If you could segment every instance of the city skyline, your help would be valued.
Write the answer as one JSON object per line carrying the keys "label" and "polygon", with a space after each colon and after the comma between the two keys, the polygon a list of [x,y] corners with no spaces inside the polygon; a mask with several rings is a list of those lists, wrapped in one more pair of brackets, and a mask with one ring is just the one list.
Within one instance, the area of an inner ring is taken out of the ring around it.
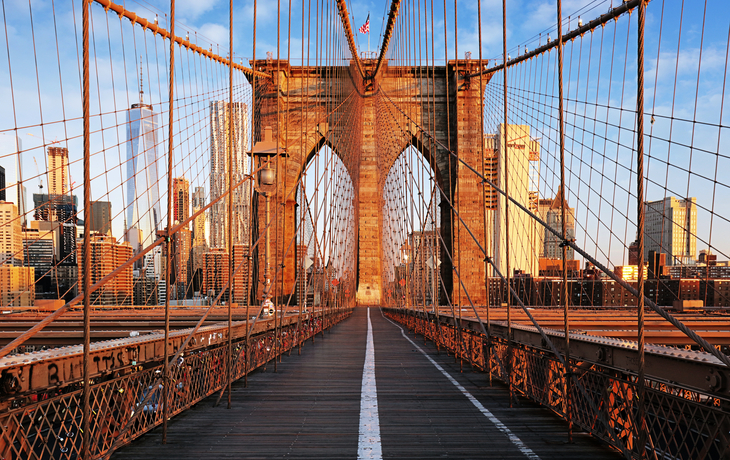
{"label": "city skyline", "polygon": [[[46,154],[40,154],[39,150],[45,150],[44,146],[51,146],[54,138],[64,139],[71,156],[70,167],[72,177],[77,179],[82,176],[80,161],[81,143],[73,136],[67,136],[60,124],[49,124],[42,129],[35,127],[20,129],[14,133],[8,132],[0,136],[0,165],[5,166],[8,180],[8,197],[21,207],[22,203],[17,203],[15,181],[17,174],[17,145],[16,136],[22,140],[21,145],[23,162],[22,167],[25,187],[29,190],[34,190],[37,180],[32,157],[37,157],[42,176],[49,168],[41,160]],[[606,237],[590,218],[589,207],[597,207],[593,198],[587,200],[579,206],[575,194],[580,190],[580,198],[585,200],[585,194],[580,188],[580,179],[575,176],[568,176],[569,183],[567,188],[569,200],[576,210],[576,229],[584,228],[578,233],[595,235],[596,240],[584,239],[579,241],[588,251],[603,262],[619,263],[626,260],[626,244],[620,246],[618,239],[630,241],[631,228],[610,238]],[[714,252],[724,257],[730,256],[730,242],[717,239],[710,241],[709,234],[712,206],[710,199],[713,191],[701,183],[695,181],[690,190],[665,190],[649,183],[646,192],[646,201],[655,201],[670,196],[694,196],[698,198],[698,249],[706,248],[709,242]],[[120,188],[107,189],[106,184],[120,180],[120,170],[110,167],[103,181],[92,181],[92,199],[112,202],[115,214],[113,221],[113,234],[119,238],[123,237],[124,216],[121,211],[126,209],[126,200]],[[516,46],[529,46],[532,50],[540,40],[545,41],[545,34],[540,37],[533,37],[536,24],[549,25],[552,19],[533,13],[528,21],[521,23],[508,31],[508,52],[515,56],[520,52]],[[222,19],[227,17],[227,12],[218,6],[210,5],[204,8],[196,9],[197,13],[183,12],[181,18],[187,18],[185,30],[190,30],[190,35],[198,37],[202,41],[206,35],[199,29],[200,34],[195,35],[196,25],[228,23]],[[102,99],[102,106],[109,107],[129,106],[120,102],[123,98],[131,102],[138,99],[139,87],[138,75],[139,63],[135,58],[130,60],[125,76],[130,82],[123,92],[123,96],[119,100],[106,98]],[[151,84],[153,80],[149,62],[145,61],[143,67],[146,82],[145,100],[154,103],[162,124],[166,117],[166,90],[159,85]],[[720,53],[716,42],[719,37],[711,31],[716,29],[709,27],[719,19],[710,17],[708,21],[707,58],[706,58],[708,73],[703,72],[703,77],[721,83],[722,74],[718,77],[717,60]],[[18,71],[34,64],[25,60],[23,56],[32,56],[36,51],[25,48],[30,44],[20,42],[12,57]],[[50,102],[43,105],[43,111],[50,114],[60,114],[65,110],[68,117],[81,116],[77,107],[70,105],[66,107]],[[179,164],[180,171],[176,171],[175,176],[181,176],[183,172],[188,177],[205,176],[206,165],[201,162],[190,165]],[[553,195],[554,168],[548,173],[541,171],[541,197],[546,198]],[[494,58],[500,54],[501,46],[492,36],[484,39],[484,57]],[[242,49],[250,44],[250,36],[240,35],[237,28],[234,34],[235,49],[241,46],[242,51],[234,51],[235,55],[249,57],[250,52]],[[650,8],[647,13],[650,20],[648,24],[647,47],[656,46],[655,34],[651,32],[659,13],[657,9]],[[650,58],[647,64],[647,76],[654,78],[657,66],[672,58],[671,51],[665,50],[659,60]],[[687,36],[685,40],[687,49],[682,59],[697,59],[699,42],[694,36]],[[582,10],[583,18],[586,19],[599,12],[588,0],[569,5],[576,10]],[[23,106],[18,108],[19,126],[34,113],[38,113],[38,108],[33,101],[28,101],[27,107]],[[655,137],[660,133],[669,130],[662,117],[657,116],[653,128]],[[704,107],[703,113],[717,112],[715,100],[708,95],[701,95],[703,101],[709,101]],[[711,136],[698,136],[698,147],[710,150],[715,147],[709,147],[715,134]],[[44,15],[45,11],[40,11],[36,18],[39,24],[50,25],[46,29],[53,30],[52,18]],[[462,37],[459,48],[472,52],[472,58],[477,58],[476,47]],[[152,5],[140,6],[138,13],[144,15],[146,11],[151,12],[149,18],[160,12]],[[73,81],[74,74],[62,59],[61,68],[65,78]],[[111,151],[110,158],[103,158],[107,165],[114,165],[113,159],[117,158],[117,163],[121,162],[118,153],[110,149],[106,149]],[[94,138],[92,142],[92,149],[95,153],[104,151],[101,140]],[[355,18],[367,15],[367,9],[358,4],[353,11]],[[666,22],[677,22],[678,13],[669,9],[666,14]],[[680,71],[681,82],[688,87],[693,86],[690,76]],[[687,11],[684,21],[696,20],[701,11]],[[267,42],[265,38],[270,31],[260,31],[263,35],[260,41],[265,50],[275,49],[275,46],[266,46]],[[215,44],[212,50],[221,49],[225,50],[227,35],[217,35],[225,39]],[[666,87],[665,73],[660,71],[656,79],[661,88]],[[647,103],[651,103],[658,108],[666,107],[666,101],[647,99]],[[160,136],[158,149],[162,152],[167,152],[165,136]],[[59,33],[62,38],[74,39],[72,31],[61,29]],[[124,130],[118,130],[116,144],[120,146],[124,141]],[[684,132],[679,132],[676,137],[688,145],[691,143]],[[727,229],[724,222],[715,220],[713,224],[715,229]],[[23,88],[32,83],[34,89],[37,82],[27,82],[19,81],[16,86]],[[80,185],[77,180],[72,193],[81,197]],[[73,54],[60,56],[70,62],[76,62],[76,56]],[[494,7],[485,5],[482,14],[486,18]],[[191,182],[191,188],[198,186],[208,187],[207,183]],[[18,13],[15,8],[10,8],[7,13],[9,18]],[[59,58],[54,54],[46,56],[49,62],[54,62]],[[460,5],[461,11],[471,11],[472,5]],[[292,47],[292,58],[296,60],[296,53],[302,52],[296,47]],[[678,97],[686,98],[695,91],[684,91]],[[723,200],[718,203],[718,211],[729,201]],[[508,10],[508,17],[518,14],[513,8]],[[373,29],[377,26],[376,15],[372,15]],[[30,209],[30,194],[25,201],[26,208]],[[449,42],[449,56],[456,56]],[[165,24],[164,14],[160,14],[160,23]],[[16,22],[21,23],[28,18],[18,17]],[[622,184],[628,182],[623,175],[619,179]],[[40,79],[51,78],[46,74],[40,74]],[[11,120],[5,120],[8,126],[16,124]],[[471,30],[468,22],[464,26],[465,31]],[[159,198],[165,202],[164,189]],[[704,161],[695,161],[693,165],[702,165]],[[625,220],[624,216],[618,215],[616,220]],[[244,15],[239,15],[237,21],[243,21]],[[287,57],[282,43],[282,56]],[[616,227],[625,227],[625,223],[621,222]],[[473,17],[467,17],[464,21],[473,21]],[[247,83],[241,82],[241,88],[247,87]],[[261,58],[265,57],[265,51],[260,51]],[[93,14],[100,14],[96,9],[92,8]],[[208,118],[199,109],[202,118]],[[162,213],[166,212],[166,206],[162,206]],[[722,84],[708,85],[717,88]],[[115,144],[113,135],[110,145]],[[293,14],[298,12],[296,4]],[[647,145],[655,150],[659,147]],[[654,85],[649,79],[647,85]],[[274,41],[269,40],[267,44],[271,45]],[[536,3],[527,1],[525,5]],[[105,82],[99,83],[103,89]],[[203,103],[209,104],[210,98]],[[118,120],[120,126],[124,120]],[[625,239],[623,233],[629,234]],[[123,109],[116,108],[119,113]],[[44,52],[39,48],[38,53]],[[440,54],[445,51],[437,50]],[[149,6],[153,10],[146,10]],[[32,126],[32,122],[25,125]],[[50,40],[55,38],[45,37]]]}
{"label": "city skyline", "polygon": [[[25,159],[24,174],[27,178],[23,184],[34,189],[37,176],[49,177],[45,180],[49,191],[51,187],[60,187],[54,184],[59,182],[61,190],[68,189],[69,194],[78,197],[83,195],[78,183],[74,184],[72,177],[78,179],[79,157],[79,149],[73,146],[75,140],[73,136],[67,136],[65,141],[50,140],[59,133],[54,126],[50,126],[44,129],[37,136],[33,128],[19,129],[20,136],[11,136],[9,131],[0,137],[3,145],[10,141],[15,145],[22,144],[13,137],[22,137],[29,149],[22,149],[22,155]],[[581,183],[575,184],[583,180],[576,174],[569,174],[566,190],[567,199],[575,212],[574,219],[576,231],[576,237],[582,237],[581,245],[590,253],[609,265],[625,264],[628,252],[627,248],[633,231],[630,219],[632,212],[630,199],[625,213],[621,212],[609,198],[610,194],[606,193],[603,202],[599,202],[595,212],[600,213],[599,207],[611,206],[608,210],[610,219],[614,224],[611,230],[609,241],[601,240],[601,233],[593,231],[591,216],[594,211],[593,206],[594,202],[586,199],[587,193],[581,189]],[[129,208],[126,204],[129,200],[128,196],[121,203],[118,196],[128,195],[130,190],[126,181],[122,178],[122,183],[118,186],[120,174],[117,174],[117,182],[114,182],[112,175],[119,171],[121,172],[132,163],[121,158],[115,163],[107,161],[114,158],[114,141],[107,143],[105,148],[99,147],[98,152],[103,152],[106,170],[104,176],[95,177],[92,183],[92,200],[97,201],[105,201],[111,203],[115,213],[112,217],[112,234],[120,240],[124,237],[123,232],[118,229],[122,226],[125,217],[127,221],[135,219],[135,217],[129,218]],[[198,132],[190,136],[185,142],[173,142],[176,158],[174,162],[174,172],[173,177],[190,177],[190,189],[201,187],[209,191],[211,186],[209,179],[210,175],[206,168],[211,166],[207,160],[208,156],[215,148],[206,141],[195,140],[195,134],[204,139],[206,135],[202,135]],[[665,187],[659,191],[656,184],[649,183],[646,196],[648,202],[671,197],[690,196],[695,197],[697,201],[697,250],[710,248],[722,260],[726,259],[729,252],[725,247],[727,243],[724,239],[716,238],[712,242],[706,233],[710,227],[708,221],[715,215],[722,215],[726,202],[719,200],[717,205],[711,204],[707,194],[703,195],[692,193],[687,194],[673,193],[677,191],[672,187]],[[145,102],[154,103],[154,110],[150,111],[156,118],[152,132],[156,133],[156,138],[153,144],[157,150],[155,157],[158,162],[166,156],[168,150],[164,127],[166,120],[165,90],[162,85],[154,85],[154,75],[150,78],[150,57],[143,57],[141,65],[137,66],[137,57],[133,58],[135,62],[134,70],[131,65],[127,72],[134,72],[135,78],[128,77],[128,86],[123,93],[128,100],[134,100],[135,90],[140,89],[142,84],[136,77],[138,69],[148,81]],[[534,168],[535,162],[530,161],[527,168],[521,167],[522,170],[529,169],[528,203],[532,206],[535,199],[549,199],[555,195],[557,171],[554,163],[556,150],[555,145],[543,145],[542,149],[546,155],[545,161],[540,163],[538,168]],[[158,196],[156,200],[152,196],[151,201],[159,202],[157,210],[154,205],[148,209],[147,214],[152,217],[147,235],[153,234],[154,221],[157,220],[157,230],[166,223],[165,217],[167,208],[166,185],[166,174],[161,171],[167,168],[157,165],[157,179],[154,180],[153,167],[144,168],[150,173],[151,182],[157,184]],[[69,153],[68,168],[71,172],[68,178],[64,176],[59,180],[54,180],[52,172],[67,169],[63,166],[59,167],[54,165],[53,160],[44,152],[45,165],[40,161],[38,174],[33,174],[33,165],[28,163],[33,157],[42,158],[38,153],[39,147],[33,144],[42,144],[44,151],[48,147],[64,149]],[[618,169],[620,173],[615,175],[614,182],[616,188],[622,188],[631,195],[632,182],[625,182],[626,176],[621,169],[628,170],[625,166],[627,163],[620,161],[625,151],[625,145],[619,145],[616,150],[621,150],[621,155],[617,153],[615,160],[603,152],[603,161],[613,161],[619,165]],[[531,129],[530,136],[537,138],[542,137],[551,132],[554,126],[551,122],[534,122],[537,120],[526,120],[525,124],[519,120],[514,120],[515,124],[523,124]],[[215,243],[219,244],[222,239],[219,224],[220,219],[207,219],[208,230],[205,231],[207,240],[211,235],[211,223],[215,228]],[[217,100],[225,99],[225,91],[221,90],[217,95],[207,95],[201,105],[208,106]],[[507,37],[509,43],[525,44],[530,43],[529,38],[519,38],[511,35]],[[136,123],[122,120],[117,122],[118,135],[125,134],[126,129],[119,130],[119,126],[128,128]],[[205,123],[210,123],[210,112],[203,110],[198,110],[196,116],[201,120],[206,120]],[[657,109],[656,125],[652,119],[651,125],[657,130],[653,135],[656,139],[656,133],[663,121],[662,117]],[[235,88],[244,88],[243,102],[240,104],[249,104],[245,91],[251,88],[243,81]],[[203,154],[195,156],[199,158],[206,158],[206,160],[200,161],[183,160],[187,155],[194,156],[189,152],[198,152]],[[214,7],[203,12],[200,17],[221,14]],[[649,62],[647,73],[653,72],[661,64],[660,60],[656,62]],[[715,231],[721,231],[724,224],[723,219],[714,219]],[[121,146],[122,150],[131,145],[128,141],[118,139],[117,151]],[[714,56],[715,43],[709,40],[708,53],[710,57]],[[4,159],[12,160],[17,156],[12,149],[5,154]],[[55,106],[50,104],[43,110],[47,113],[54,113]],[[509,51],[514,55],[525,51],[510,46]],[[9,198],[14,198],[13,186],[8,183]],[[485,55],[497,55],[499,51],[488,51],[485,46]],[[497,132],[493,129],[489,131],[490,122],[485,122],[485,132]],[[147,186],[148,195],[153,195],[155,186]],[[244,139],[242,143],[249,142],[250,134],[243,134]],[[470,47],[470,42],[467,40],[462,42],[465,49]],[[97,139],[91,142],[97,145],[106,143],[105,138],[100,143]],[[692,189],[688,181],[687,188],[690,193],[696,182],[692,180]],[[245,224],[248,219],[237,219],[237,224]],[[663,84],[662,78],[656,78],[655,85]],[[6,168],[8,173],[17,169],[11,165]],[[589,169],[598,170],[600,166],[591,164]],[[669,20],[676,20],[676,14],[669,14]],[[245,114],[250,114],[250,105],[246,105]],[[255,121],[249,119],[241,124],[248,125]],[[588,2],[580,2],[580,8],[587,6]],[[653,151],[661,150],[659,146],[653,145]],[[449,48],[449,55],[457,57],[453,51]],[[521,195],[521,189],[519,200],[522,204],[525,199]],[[534,264],[526,261],[524,266],[534,266]],[[102,193],[95,193],[94,188],[101,189]],[[525,171],[521,171],[516,177],[522,177]],[[82,209],[76,204],[77,211],[83,213]],[[656,14],[656,10],[650,10],[649,14]],[[670,171],[666,176],[671,177],[674,172]],[[472,49],[471,59],[476,57]],[[709,67],[711,71],[716,71],[716,67]],[[125,109],[117,109],[118,115]],[[131,156],[143,159],[139,154]],[[352,11],[356,17],[361,13]],[[140,88],[135,89],[135,84],[140,84]],[[101,104],[106,103],[106,99],[102,98]],[[206,198],[209,202],[211,198],[210,193]],[[699,142],[704,140],[704,136],[700,136]],[[221,178],[224,174],[213,174]],[[246,40],[237,40],[241,43],[246,43]],[[28,134],[32,134],[31,138],[23,136]],[[513,185],[521,184],[521,179],[514,184]],[[160,17],[160,22],[164,24],[164,19]],[[94,161],[94,166],[102,163]],[[701,165],[703,161],[698,161],[696,165]],[[604,219],[607,216],[604,209],[603,213]],[[19,116],[24,108],[18,110]],[[691,260],[695,256],[690,256],[687,261]],[[272,53],[272,57],[276,58],[276,53]],[[576,86],[571,90],[576,93]],[[64,143],[69,144],[68,146],[60,146]],[[197,231],[198,236],[204,232]],[[514,30],[510,34],[518,34]],[[617,30],[624,30],[617,26]],[[39,78],[46,78],[42,74]],[[712,104],[708,108],[715,108]],[[61,66],[64,72],[66,67]],[[119,106],[128,106],[126,103]],[[668,183],[673,182],[667,178]],[[262,58],[266,54],[262,52]],[[158,78],[158,82],[164,79]],[[679,140],[674,143],[680,144]],[[469,7],[465,6],[467,12]],[[130,133],[126,132],[128,138]],[[107,156],[109,151],[113,152]],[[541,40],[545,41],[545,36]],[[537,182],[537,187],[533,186]],[[595,241],[590,240],[595,237]],[[33,210],[29,211],[31,215]],[[512,117],[511,113],[508,118]]]}
{"label": "city skyline", "polygon": [[[685,264],[689,263],[690,264],[697,260],[697,251],[700,249],[705,249],[707,248],[697,247],[696,238],[693,238],[695,242],[692,243],[695,249],[693,251],[690,255],[684,258],[684,262]],[[695,216],[695,222],[691,228],[693,228],[692,233],[697,233],[696,226],[696,214]],[[670,200],[674,199],[674,197],[666,197],[665,200],[660,200],[657,202],[662,202],[666,200]],[[74,197],[74,207],[77,207],[78,200]],[[205,190],[201,187],[197,187],[199,195],[201,190],[200,189]],[[490,141],[489,135],[487,135],[487,146]],[[41,209],[37,206],[35,206],[36,210],[35,211],[37,214],[38,209]],[[522,168],[523,172],[528,169],[523,166]],[[647,252],[651,249],[645,247],[645,252]],[[192,202],[188,206],[188,213],[191,205],[192,207]],[[696,197],[691,199],[696,202]],[[647,201],[647,205],[648,204],[653,202]],[[192,194],[188,196],[192,199]],[[43,203],[42,199],[38,203]],[[179,178],[182,180],[187,180],[183,178]],[[121,238],[119,236],[115,235],[117,238]],[[620,265],[618,262],[614,265]],[[55,149],[58,150],[65,150],[65,149]],[[63,190],[63,185],[60,189]],[[65,163],[58,163],[62,165]],[[667,218],[671,221],[673,219]],[[69,200],[69,206],[71,203]],[[35,194],[39,197],[40,195]],[[49,148],[49,152],[50,150],[52,148]],[[49,153],[49,157],[51,156]],[[677,225],[675,222],[675,226]],[[495,138],[496,140],[496,135]],[[516,136],[519,137],[521,136]],[[49,174],[50,176],[50,171]],[[203,200],[204,202],[204,197]]]}

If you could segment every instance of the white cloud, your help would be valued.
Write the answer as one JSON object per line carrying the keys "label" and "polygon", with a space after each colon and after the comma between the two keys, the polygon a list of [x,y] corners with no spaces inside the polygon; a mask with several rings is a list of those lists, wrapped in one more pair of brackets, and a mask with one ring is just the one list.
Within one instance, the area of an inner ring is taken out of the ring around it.
{"label": "white cloud", "polygon": [[[272,25],[276,25],[275,21],[277,16],[277,9],[278,5],[276,1],[258,1],[256,5],[256,16],[258,27],[266,27],[267,23],[263,21],[272,20]],[[243,9],[243,16],[252,20],[254,14],[253,1],[248,1]],[[282,8],[286,7],[282,4]]]}
{"label": "white cloud", "polygon": [[176,14],[179,14],[183,18],[191,20],[195,20],[201,15],[210,11],[219,3],[219,0],[177,0],[176,5]]}
{"label": "white cloud", "polygon": [[[672,83],[676,70],[678,78],[688,77],[696,78],[697,69],[700,62],[700,50],[697,46],[692,48],[684,48],[677,54],[676,50],[668,51],[662,51],[657,61],[656,57],[649,58],[644,75],[647,82],[653,82],[658,73],[660,83],[668,81]],[[725,50],[718,47],[707,47],[703,50],[702,57],[702,68],[703,72],[722,70],[725,63]]]}
{"label": "white cloud", "polygon": [[[554,1],[546,0],[540,0],[523,6],[524,19],[521,22],[521,28],[525,38],[529,36],[535,35],[548,29],[552,30],[557,27],[557,9]],[[590,7],[594,0],[565,0],[562,4],[562,15],[565,20],[570,15],[574,20],[570,28],[575,28],[577,19],[575,13],[579,12],[578,16],[582,15],[584,21],[593,19],[606,11],[598,10],[596,6]]]}
{"label": "white cloud", "polygon": [[228,27],[220,24],[211,23],[207,23],[200,26],[198,35],[203,37],[208,40],[213,44],[214,52],[218,52],[216,45],[220,45],[221,49],[225,51],[220,51],[221,55],[226,55],[227,46],[229,41],[229,32]]}

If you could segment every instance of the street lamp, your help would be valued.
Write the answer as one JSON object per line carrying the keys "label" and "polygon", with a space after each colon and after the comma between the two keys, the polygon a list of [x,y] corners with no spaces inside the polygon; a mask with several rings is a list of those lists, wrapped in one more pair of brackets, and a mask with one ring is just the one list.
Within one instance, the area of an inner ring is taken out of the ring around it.
{"label": "street lamp", "polygon": [[265,285],[263,295],[263,302],[266,306],[270,306],[271,290],[272,285],[270,277],[269,249],[270,239],[270,204],[269,199],[276,191],[276,170],[271,168],[272,157],[277,155],[286,156],[286,149],[273,140],[272,127],[264,127],[264,139],[255,143],[251,151],[247,153],[254,157],[258,158],[258,165],[259,169],[254,182],[254,187],[256,191],[264,196],[266,200],[266,224],[264,273]]}
{"label": "street lamp", "polygon": [[441,263],[438,256],[434,254],[426,261],[426,265],[430,268],[431,288],[432,290],[431,295],[432,311],[435,312],[438,307],[438,275],[437,271]]}
{"label": "street lamp", "polygon": [[405,279],[401,279],[401,286],[405,286],[405,294],[404,298],[405,306],[410,302],[409,293],[409,273],[412,260],[412,248],[410,244],[406,241],[400,248],[400,253],[401,261],[404,267],[404,273]]}

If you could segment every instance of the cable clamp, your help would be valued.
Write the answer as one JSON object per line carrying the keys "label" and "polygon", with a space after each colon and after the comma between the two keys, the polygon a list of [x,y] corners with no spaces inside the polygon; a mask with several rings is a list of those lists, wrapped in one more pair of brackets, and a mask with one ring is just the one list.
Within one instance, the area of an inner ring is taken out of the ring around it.
{"label": "cable clamp", "polygon": [[164,229],[165,230],[157,230],[156,233],[157,238],[164,238],[165,243],[170,243],[171,241],[171,237],[168,230]]}
{"label": "cable clamp", "polygon": [[564,239],[560,244],[559,242],[559,247],[562,248],[568,246],[570,246],[570,243],[574,243],[575,241],[574,237],[573,239]]}

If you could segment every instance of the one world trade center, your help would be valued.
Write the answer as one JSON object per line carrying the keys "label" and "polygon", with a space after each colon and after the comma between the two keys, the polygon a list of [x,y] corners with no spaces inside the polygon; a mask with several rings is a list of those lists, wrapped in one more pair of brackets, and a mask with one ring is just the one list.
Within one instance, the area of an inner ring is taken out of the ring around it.
{"label": "one world trade center", "polygon": [[161,219],[160,204],[157,147],[157,130],[158,126],[157,117],[151,105],[141,102],[133,104],[127,113],[127,168],[125,218],[125,240],[131,243],[135,253],[153,242]]}

